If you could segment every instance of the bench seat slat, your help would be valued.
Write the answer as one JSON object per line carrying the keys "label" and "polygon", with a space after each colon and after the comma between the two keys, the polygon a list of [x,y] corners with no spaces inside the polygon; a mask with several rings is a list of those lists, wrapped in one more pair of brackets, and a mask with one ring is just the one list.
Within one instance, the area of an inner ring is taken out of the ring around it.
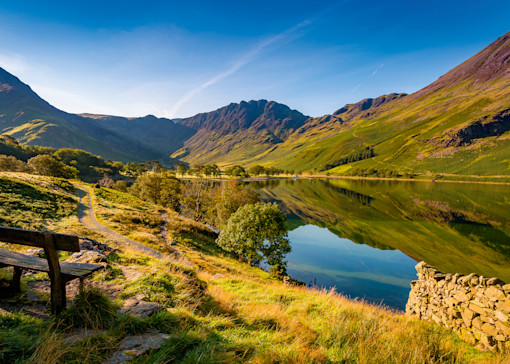
{"label": "bench seat slat", "polygon": [[[20,253],[1,248],[0,249],[0,265],[11,266],[44,272],[49,272],[48,263],[46,259]],[[95,264],[68,262],[60,261],[61,273],[69,277],[79,278],[87,276],[94,272],[104,268],[102,265]]]}

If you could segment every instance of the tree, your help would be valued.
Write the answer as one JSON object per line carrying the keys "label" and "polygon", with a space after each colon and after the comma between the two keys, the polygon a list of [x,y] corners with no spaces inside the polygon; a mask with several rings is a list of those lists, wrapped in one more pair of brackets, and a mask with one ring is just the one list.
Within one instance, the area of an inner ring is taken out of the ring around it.
{"label": "tree", "polygon": [[127,184],[126,181],[119,180],[115,182],[112,187],[114,189],[123,192],[127,192],[128,190]]}
{"label": "tree", "polygon": [[177,162],[175,166],[176,170],[176,173],[180,173],[182,178],[183,176],[184,178],[184,174],[187,172],[187,168],[185,164],[178,163]]}
{"label": "tree", "polygon": [[0,171],[4,171],[23,172],[27,170],[27,166],[26,163],[20,160],[13,156],[9,155],[10,156],[4,155],[0,155]]}
{"label": "tree", "polygon": [[225,170],[225,174],[231,176],[236,177],[247,177],[248,175],[243,167],[239,165],[236,165],[229,167]]}
{"label": "tree", "polygon": [[249,204],[253,204],[259,201],[259,197],[255,192],[245,187],[236,181],[230,180],[214,186],[210,192],[210,203],[207,210],[207,219],[210,224],[221,229],[227,224],[229,218],[233,214],[242,206]]}
{"label": "tree", "polygon": [[68,178],[76,178],[78,171],[76,168],[67,165],[62,162],[57,160],[51,156],[45,154],[41,154],[36,156],[29,159],[27,165],[37,174],[57,177]]}
{"label": "tree", "polygon": [[284,260],[285,255],[289,253],[291,249],[287,236],[286,217],[279,209],[276,203],[257,203],[243,206],[236,211],[230,218],[225,229],[222,230],[217,240],[217,244],[224,250],[233,252],[242,257],[251,263],[257,264],[265,258],[268,264],[281,274],[285,271],[286,262]]}
{"label": "tree", "polygon": [[248,171],[250,175],[255,175],[257,176],[265,173],[266,171],[266,170],[263,166],[259,165],[255,165],[255,166],[250,167]]}
{"label": "tree", "polygon": [[145,172],[139,176],[134,184],[130,187],[130,192],[143,200],[147,201],[177,210],[179,209],[179,202],[182,193],[182,189],[180,181],[166,172],[159,173],[151,172]]}

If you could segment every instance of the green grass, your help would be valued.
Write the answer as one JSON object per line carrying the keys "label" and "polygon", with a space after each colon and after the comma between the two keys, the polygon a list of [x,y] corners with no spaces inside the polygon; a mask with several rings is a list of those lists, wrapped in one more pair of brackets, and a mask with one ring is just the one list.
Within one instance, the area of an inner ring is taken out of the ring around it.
{"label": "green grass", "polygon": [[40,182],[24,181],[0,176],[0,199],[2,203],[0,206],[0,225],[31,229],[42,230],[46,228],[53,222],[59,221],[76,213],[77,206],[77,202],[75,198],[68,193],[70,189],[67,183],[62,181],[49,179],[45,180],[49,188],[42,187]]}

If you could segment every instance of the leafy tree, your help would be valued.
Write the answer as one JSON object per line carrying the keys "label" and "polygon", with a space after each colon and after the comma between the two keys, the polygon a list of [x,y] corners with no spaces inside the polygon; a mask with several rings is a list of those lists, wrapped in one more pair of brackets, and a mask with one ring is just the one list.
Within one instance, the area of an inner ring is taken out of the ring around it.
{"label": "leafy tree", "polygon": [[46,154],[42,154],[34,157],[28,160],[28,166],[37,174],[57,177],[70,178],[76,178],[78,171],[76,168],[67,165],[62,162],[57,160],[51,156]]}
{"label": "leafy tree", "polygon": [[245,169],[240,165],[236,165],[229,167],[225,170],[225,174],[230,176],[237,177],[248,177],[248,175]]}
{"label": "leafy tree", "polygon": [[127,184],[125,181],[119,180],[120,181],[116,181],[113,185],[112,188],[119,191],[123,192],[127,192],[128,190]]}
{"label": "leafy tree", "polygon": [[211,204],[211,195],[210,197],[211,182],[207,181],[202,178],[199,178],[186,182],[181,200],[182,214],[197,221],[206,221],[207,212]]}
{"label": "leafy tree", "polygon": [[135,183],[131,187],[129,191],[143,200],[147,201],[177,210],[179,209],[179,203],[182,193],[182,189],[180,181],[170,174],[166,172],[159,173],[151,172],[145,172],[138,177]]}
{"label": "leafy tree", "polygon": [[184,174],[187,172],[187,168],[185,164],[180,163],[176,163],[175,165],[176,173],[180,173],[182,178],[183,176],[184,178]]}
{"label": "leafy tree", "polygon": [[20,172],[27,171],[28,168],[25,162],[22,161],[13,156],[1,155],[0,156],[0,171],[7,171]]}
{"label": "leafy tree", "polygon": [[248,204],[253,204],[259,201],[258,195],[253,191],[245,187],[236,181],[230,180],[214,186],[210,192],[210,205],[207,210],[207,221],[212,225],[219,228],[223,228],[227,223],[230,216],[236,212],[241,207]]}
{"label": "leafy tree", "polygon": [[242,257],[251,263],[259,263],[265,258],[270,266],[275,267],[274,272],[278,271],[281,275],[285,270],[286,262],[284,261],[285,255],[289,253],[291,249],[287,236],[286,217],[279,209],[276,203],[257,203],[243,206],[236,211],[230,218],[225,229],[222,230],[217,240],[217,244],[224,250],[233,252]]}
{"label": "leafy tree", "polygon": [[255,166],[250,167],[248,171],[250,175],[254,175],[257,176],[265,173],[266,171],[266,170],[263,166],[259,165],[255,165]]}

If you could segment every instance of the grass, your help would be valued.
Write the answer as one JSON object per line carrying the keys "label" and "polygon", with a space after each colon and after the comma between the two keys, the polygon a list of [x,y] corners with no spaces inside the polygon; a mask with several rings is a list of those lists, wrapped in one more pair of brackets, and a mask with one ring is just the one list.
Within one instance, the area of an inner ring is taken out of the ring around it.
{"label": "grass", "polygon": [[[186,259],[170,255],[161,260],[122,247],[122,251],[110,254],[111,272],[98,274],[93,285],[102,287],[104,292],[89,288],[74,298],[67,311],[58,317],[46,320],[33,318],[26,313],[19,312],[0,314],[0,361],[18,363],[92,363],[103,362],[115,352],[123,339],[129,336],[156,331],[171,335],[159,350],[151,351],[136,359],[133,363],[230,363],[239,362],[262,363],[476,363],[506,363],[510,358],[504,354],[482,353],[462,341],[454,334],[435,325],[411,319],[386,308],[348,299],[330,291],[317,291],[282,283],[260,269],[250,266],[222,253],[214,244],[205,227],[170,213],[169,231],[179,242],[178,247]],[[147,300],[157,302],[164,306],[164,310],[148,318],[138,318],[118,313],[117,308],[123,301],[136,294],[144,294]],[[94,334],[76,342],[68,342],[69,337],[74,330],[83,327],[97,329]],[[134,212],[134,207],[97,199],[102,205],[105,213],[110,205],[117,212]],[[140,271],[141,276],[131,280],[122,274],[122,268]],[[117,296],[106,296],[109,287],[117,287],[122,293]],[[72,222],[64,221],[66,225],[78,229]],[[23,278],[25,288],[29,281]]]}

